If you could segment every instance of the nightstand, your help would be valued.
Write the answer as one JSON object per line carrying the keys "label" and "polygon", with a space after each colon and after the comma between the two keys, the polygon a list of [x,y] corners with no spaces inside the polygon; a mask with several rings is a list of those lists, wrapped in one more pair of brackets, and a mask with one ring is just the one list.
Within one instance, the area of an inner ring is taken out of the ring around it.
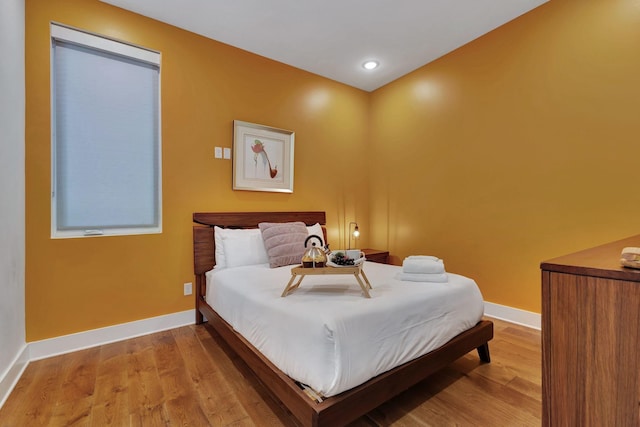
{"label": "nightstand", "polygon": [[361,249],[364,253],[367,260],[370,261],[380,263],[387,263],[389,256],[389,252],[375,249]]}

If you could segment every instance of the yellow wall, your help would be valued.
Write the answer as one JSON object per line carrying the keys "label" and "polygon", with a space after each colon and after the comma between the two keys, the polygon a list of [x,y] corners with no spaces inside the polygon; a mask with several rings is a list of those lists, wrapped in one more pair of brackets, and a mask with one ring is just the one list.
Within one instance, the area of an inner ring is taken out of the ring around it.
{"label": "yellow wall", "polygon": [[540,261],[640,232],[637,217],[640,200],[637,183],[640,124],[640,6],[636,0],[563,0],[550,2],[516,20],[373,93],[371,103],[372,150],[370,200],[371,246],[390,248],[396,262],[413,253],[432,253],[444,258],[448,270],[475,277],[487,301],[540,312]]}
{"label": "yellow wall", "polygon": [[[331,241],[338,242],[342,235],[344,221],[357,220],[367,226],[366,161],[356,155],[364,150],[368,121],[369,94],[93,0],[26,0],[26,57],[27,114],[26,157],[26,296],[27,340],[32,341],[194,308],[193,296],[182,296],[182,283],[193,281],[191,213],[197,211],[326,210]],[[50,155],[49,24],[51,20],[162,51],[163,233],[158,235],[50,240]],[[214,159],[214,146],[232,147],[234,118],[295,131],[295,177],[293,194],[232,191],[232,161]]]}
{"label": "yellow wall", "polygon": [[[27,110],[26,175],[27,230],[26,281],[27,340],[37,340],[193,308],[193,298],[182,296],[182,283],[192,281],[191,213],[195,211],[327,210],[332,245],[343,240],[344,221],[358,220],[362,231],[361,246],[388,248],[397,264],[408,254],[427,253],[444,257],[448,270],[475,277],[487,301],[540,312],[539,261],[639,232],[634,215],[640,205],[640,194],[635,190],[637,159],[634,151],[640,130],[640,56],[636,45],[640,37],[640,8],[635,0],[555,0],[446,56],[370,94],[292,68],[92,0],[27,0],[26,55]],[[56,21],[162,51],[163,177],[164,230],[162,235],[50,240],[50,200],[49,21]],[[213,159],[213,146],[231,147],[234,118],[296,131],[294,194],[231,191],[231,162]]]}

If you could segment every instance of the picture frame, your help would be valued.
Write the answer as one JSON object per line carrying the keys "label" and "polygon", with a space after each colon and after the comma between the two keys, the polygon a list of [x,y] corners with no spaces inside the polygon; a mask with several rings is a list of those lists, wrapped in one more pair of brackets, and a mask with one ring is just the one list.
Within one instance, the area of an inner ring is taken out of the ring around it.
{"label": "picture frame", "polygon": [[293,193],[294,163],[294,142],[295,132],[277,128],[238,120],[234,120],[233,163],[233,190],[261,191],[289,193]]}

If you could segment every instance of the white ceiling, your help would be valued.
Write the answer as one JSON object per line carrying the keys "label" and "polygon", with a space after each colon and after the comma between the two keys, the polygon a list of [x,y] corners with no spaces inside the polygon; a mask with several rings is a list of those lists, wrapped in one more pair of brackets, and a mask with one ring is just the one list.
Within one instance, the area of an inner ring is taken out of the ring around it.
{"label": "white ceiling", "polygon": [[[434,60],[546,2],[546,0],[215,0],[100,0],[105,2],[278,61],[368,91],[372,91]],[[369,71],[362,68],[362,62],[373,58],[381,63],[377,70]]]}

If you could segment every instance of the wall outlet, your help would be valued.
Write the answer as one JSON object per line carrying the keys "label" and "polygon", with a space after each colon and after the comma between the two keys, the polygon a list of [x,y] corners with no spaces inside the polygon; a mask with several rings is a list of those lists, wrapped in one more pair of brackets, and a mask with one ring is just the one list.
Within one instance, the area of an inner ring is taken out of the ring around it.
{"label": "wall outlet", "polygon": [[184,283],[183,287],[185,296],[193,294],[192,293],[192,283]]}

